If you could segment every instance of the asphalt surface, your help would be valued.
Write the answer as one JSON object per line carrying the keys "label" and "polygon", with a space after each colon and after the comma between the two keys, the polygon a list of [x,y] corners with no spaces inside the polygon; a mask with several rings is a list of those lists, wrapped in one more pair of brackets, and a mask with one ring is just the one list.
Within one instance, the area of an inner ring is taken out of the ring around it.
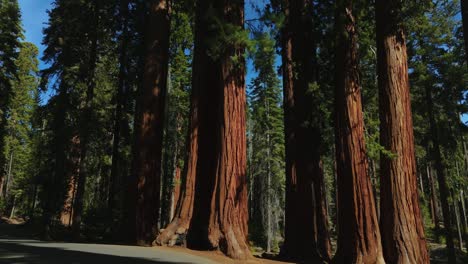
{"label": "asphalt surface", "polygon": [[213,261],[197,256],[165,249],[160,247],[150,248],[131,246],[92,244],[69,243],[55,242],[46,242],[42,241],[16,237],[1,231],[6,231],[4,226],[0,230],[0,264],[103,264],[137,264],[184,263],[205,264],[216,264]]}

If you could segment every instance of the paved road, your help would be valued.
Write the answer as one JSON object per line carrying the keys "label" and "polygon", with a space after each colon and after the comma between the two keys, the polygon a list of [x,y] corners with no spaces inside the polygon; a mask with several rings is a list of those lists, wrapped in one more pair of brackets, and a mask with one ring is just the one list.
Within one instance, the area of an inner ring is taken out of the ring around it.
{"label": "paved road", "polygon": [[173,251],[162,248],[149,248],[130,246],[91,244],[63,243],[53,242],[46,242],[21,238],[17,238],[0,234],[0,264],[102,264],[148,264],[171,263],[178,263],[211,264],[215,264],[215,262],[201,257]]}

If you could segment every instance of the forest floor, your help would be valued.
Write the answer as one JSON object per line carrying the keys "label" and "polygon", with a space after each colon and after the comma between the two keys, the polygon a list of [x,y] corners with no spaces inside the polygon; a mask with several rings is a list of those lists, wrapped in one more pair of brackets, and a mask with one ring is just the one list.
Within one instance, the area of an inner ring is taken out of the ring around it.
{"label": "forest floor", "polygon": [[[179,247],[157,247],[149,248],[130,246],[87,243],[51,242],[40,241],[37,236],[38,232],[34,228],[24,224],[19,220],[10,220],[3,218],[0,221],[0,264],[9,263],[52,264],[56,263],[65,264],[98,264],[111,263],[122,264],[126,263],[139,264],[182,263],[209,264],[214,263],[237,264],[245,263],[254,264],[283,264],[292,262],[284,262],[260,258],[258,253],[256,258],[246,261],[236,261],[226,257],[222,253],[218,252],[197,251]],[[431,255],[431,263],[440,264],[446,263],[445,245],[434,243],[430,243]],[[457,251],[458,259],[457,263],[468,263],[468,256],[466,252]]]}

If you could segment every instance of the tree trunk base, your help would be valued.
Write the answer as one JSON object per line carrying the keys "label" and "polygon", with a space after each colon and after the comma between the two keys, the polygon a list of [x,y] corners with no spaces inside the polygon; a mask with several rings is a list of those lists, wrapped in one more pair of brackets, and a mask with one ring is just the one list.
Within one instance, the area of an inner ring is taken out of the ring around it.
{"label": "tree trunk base", "polygon": [[251,252],[249,247],[245,240],[243,240],[244,236],[242,231],[241,231],[240,227],[234,227],[230,226],[225,230],[218,230],[221,232],[215,232],[209,238],[213,245],[217,245],[212,242],[216,241],[218,244],[218,248],[226,255],[231,258],[238,260],[247,260],[252,258]]}
{"label": "tree trunk base", "polygon": [[175,218],[157,237],[153,242],[153,246],[169,246],[171,247],[177,245],[186,246],[186,236],[188,229],[189,224],[189,220],[181,218]]}

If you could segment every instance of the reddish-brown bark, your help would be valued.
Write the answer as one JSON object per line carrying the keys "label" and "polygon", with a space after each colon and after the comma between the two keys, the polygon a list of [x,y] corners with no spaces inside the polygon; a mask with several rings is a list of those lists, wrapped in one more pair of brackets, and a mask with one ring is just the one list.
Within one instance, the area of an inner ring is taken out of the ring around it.
{"label": "reddish-brown bark", "polygon": [[[154,242],[154,244],[161,245],[172,245],[179,236],[186,234],[189,226],[192,215],[195,192],[195,188],[196,172],[198,156],[198,132],[200,124],[199,117],[199,109],[200,87],[198,80],[195,76],[200,76],[205,74],[205,67],[194,67],[193,72],[193,81],[191,97],[190,120],[187,142],[187,161],[185,164],[181,189],[180,199],[178,199],[177,205],[174,217],[171,222],[158,236]],[[197,63],[199,58],[195,55]]]}
{"label": "reddish-brown bark", "polygon": [[4,182],[4,178],[2,174],[0,177],[0,199],[4,198],[3,197],[3,192]]}
{"label": "reddish-brown bark", "polygon": [[70,175],[70,177],[68,180],[67,187],[67,191],[64,203],[61,210],[60,215],[60,221],[63,226],[71,226],[72,224],[73,208],[73,203],[74,197],[76,193],[76,179],[75,175]]}
{"label": "reddish-brown bark", "polygon": [[67,180],[67,191],[65,195],[65,199],[60,213],[60,220],[63,226],[72,226],[73,209],[73,205],[76,194],[76,179],[79,175],[80,159],[80,139],[78,135],[76,135],[71,139],[70,158],[67,168],[68,173]]}
{"label": "reddish-brown bark", "polygon": [[[176,207],[179,201],[181,192],[181,171],[180,167],[176,166],[175,171],[174,181],[173,196],[173,205],[171,206]],[[175,208],[174,208],[174,212],[171,216],[171,221],[175,214]]]}
{"label": "reddish-brown bark", "polygon": [[130,221],[130,228],[135,228],[135,235],[136,243],[140,245],[151,245],[157,234],[158,212],[160,201],[160,183],[164,114],[167,85],[169,40],[169,33],[170,25],[168,0],[154,0],[150,2],[147,20],[147,29],[145,35],[145,57],[142,89],[138,99],[138,113],[136,117],[136,136],[133,166],[134,172],[134,180],[129,188],[136,188],[136,197],[130,197],[135,202],[136,209],[135,220]]}
{"label": "reddish-brown bark", "polygon": [[243,29],[244,13],[244,1],[234,0],[207,0],[197,2],[196,18],[193,86],[199,89],[200,95],[198,130],[199,134],[196,189],[193,212],[187,239],[188,246],[192,248],[215,250],[220,250],[230,257],[237,259],[246,259],[251,256],[247,239],[247,222],[248,218],[247,205],[246,164],[246,119],[245,115],[246,103],[244,53],[243,47],[236,46],[232,43],[214,43],[224,45],[223,49],[216,54],[212,54],[214,45],[205,41],[219,35],[220,28],[215,28],[220,25],[216,21],[234,26],[239,30]]}
{"label": "reddish-brown bark", "polygon": [[312,12],[312,1],[304,0],[283,1],[281,7],[285,15],[285,24],[282,29],[281,38],[283,69],[283,79],[285,122],[286,161],[286,179],[285,240],[280,254],[286,258],[330,260],[331,246],[328,232],[327,217],[320,152],[321,144],[321,132],[319,126],[311,121],[311,117],[318,114],[311,110],[313,103],[313,95],[307,92],[316,80],[316,64],[315,41],[313,37]]}
{"label": "reddish-brown bark", "polygon": [[376,6],[379,91],[379,97],[381,145],[392,154],[391,156],[385,153],[381,155],[381,233],[385,262],[390,263],[429,263],[429,259],[421,216],[417,186],[416,165],[415,158],[413,129],[408,74],[407,53],[404,33],[401,27],[401,1],[393,0],[376,0]]}
{"label": "reddish-brown bark", "polygon": [[338,212],[338,245],[337,252],[334,258],[334,263],[384,263],[379,226],[374,201],[374,196],[368,171],[368,166],[364,136],[364,125],[361,98],[361,90],[359,76],[356,23],[353,14],[353,0],[342,0],[337,2],[336,27],[337,37],[335,53],[336,57],[335,70],[336,74],[335,99],[335,137],[338,191],[338,202],[340,206]]}

